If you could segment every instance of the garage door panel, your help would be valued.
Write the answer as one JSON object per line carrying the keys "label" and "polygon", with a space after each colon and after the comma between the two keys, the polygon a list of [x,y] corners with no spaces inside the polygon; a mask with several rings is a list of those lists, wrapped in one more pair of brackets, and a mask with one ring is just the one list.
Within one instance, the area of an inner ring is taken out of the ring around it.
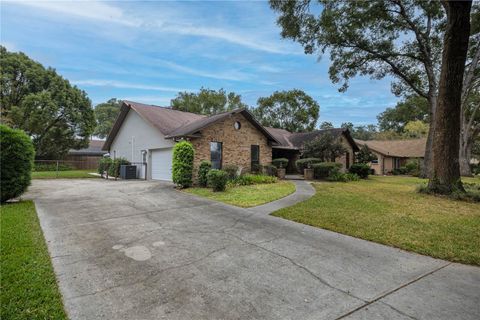
{"label": "garage door panel", "polygon": [[172,148],[165,149],[152,150],[151,163],[151,170],[152,176],[151,174],[153,180],[163,180],[172,181]]}

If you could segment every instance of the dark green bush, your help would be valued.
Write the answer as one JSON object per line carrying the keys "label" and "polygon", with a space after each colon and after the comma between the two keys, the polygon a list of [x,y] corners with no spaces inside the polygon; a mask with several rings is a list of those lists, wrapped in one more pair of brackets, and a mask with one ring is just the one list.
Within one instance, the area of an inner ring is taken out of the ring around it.
{"label": "dark green bush", "polygon": [[186,141],[182,141],[175,144],[173,151],[172,168],[172,179],[175,184],[180,188],[186,188],[192,186],[193,167],[194,153],[194,149],[191,143]]}
{"label": "dark green bush", "polygon": [[349,170],[350,173],[357,174],[360,178],[364,179],[367,179],[370,172],[370,167],[368,164],[360,163],[355,163],[357,164],[352,164]]}
{"label": "dark green bush", "polygon": [[392,174],[395,175],[404,175],[408,174],[408,172],[407,168],[403,166],[404,167],[402,167],[395,169],[392,170]]}
{"label": "dark green bush", "polygon": [[273,165],[270,164],[262,166],[262,173],[269,176],[276,176],[277,174],[277,167]]}
{"label": "dark green bush", "polygon": [[305,168],[311,168],[313,164],[322,162],[321,161],[321,160],[317,158],[304,158],[306,159],[301,159],[297,160],[295,164],[297,169],[300,174],[303,174]]}
{"label": "dark green bush", "polygon": [[273,159],[272,162],[273,165],[278,168],[286,168],[288,166],[289,160],[286,158],[276,158],[278,159]]}
{"label": "dark green bush", "polygon": [[265,175],[251,174],[246,174],[241,176],[240,176],[233,180],[229,182],[230,185],[235,186],[241,186],[257,184],[265,184],[274,183],[278,181],[277,177]]}
{"label": "dark green bush", "polygon": [[208,183],[207,176],[208,173],[211,169],[211,162],[209,161],[203,160],[200,164],[198,172],[198,184],[202,187],[206,187]]}
{"label": "dark green bush", "polygon": [[108,167],[108,175],[114,177],[119,177],[120,173],[120,166],[123,165],[129,165],[130,163],[127,159],[120,157],[121,158],[117,158],[111,161],[110,165]]}
{"label": "dark green bush", "polygon": [[339,171],[342,166],[342,164],[333,162],[323,162],[319,163],[316,163],[311,166],[314,170],[314,177],[317,179],[324,179],[330,176],[335,173],[339,172]]}
{"label": "dark green bush", "polygon": [[18,197],[25,192],[31,181],[31,174],[35,153],[32,141],[23,131],[10,128],[4,125],[0,125],[0,157],[1,169],[0,184],[1,204],[11,199]]}
{"label": "dark green bush", "polygon": [[418,176],[420,173],[420,161],[417,159],[411,159],[409,160],[408,160],[405,166],[406,169],[408,174],[410,174],[414,176]]}
{"label": "dark green bush", "polygon": [[218,192],[225,191],[228,180],[228,175],[225,171],[216,169],[213,169],[208,172],[207,176],[208,186],[212,188],[214,192]]}
{"label": "dark green bush", "polygon": [[67,164],[63,163],[59,163],[58,168],[57,170],[57,166],[56,162],[51,162],[47,163],[43,162],[38,162],[34,164],[34,169],[32,170],[37,172],[44,171],[66,171],[73,170],[73,167]]}
{"label": "dark green bush", "polygon": [[229,180],[232,180],[236,178],[238,174],[237,174],[239,167],[235,165],[231,164],[230,164],[223,166],[222,170],[226,172]]}

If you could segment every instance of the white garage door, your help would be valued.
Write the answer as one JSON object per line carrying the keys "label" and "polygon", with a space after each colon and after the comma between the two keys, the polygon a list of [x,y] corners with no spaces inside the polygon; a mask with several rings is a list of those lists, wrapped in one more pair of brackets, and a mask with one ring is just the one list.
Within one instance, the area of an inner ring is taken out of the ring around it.
{"label": "white garage door", "polygon": [[163,180],[172,181],[171,167],[172,169],[172,148],[165,149],[153,150],[151,156],[151,167],[152,179],[157,180]]}

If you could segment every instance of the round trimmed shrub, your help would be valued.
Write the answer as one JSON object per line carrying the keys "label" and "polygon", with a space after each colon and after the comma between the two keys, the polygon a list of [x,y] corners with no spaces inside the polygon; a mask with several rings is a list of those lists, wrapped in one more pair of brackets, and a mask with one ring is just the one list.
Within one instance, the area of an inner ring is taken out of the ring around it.
{"label": "round trimmed shrub", "polygon": [[194,153],[194,149],[191,143],[187,141],[182,141],[175,144],[173,151],[172,168],[172,179],[175,184],[180,188],[187,188],[192,185],[193,167]]}
{"label": "round trimmed shrub", "polygon": [[231,180],[235,179],[237,177],[237,173],[239,168],[237,165],[229,164],[224,166],[223,166],[222,170],[226,172],[228,176],[228,179]]}
{"label": "round trimmed shrub", "polygon": [[349,170],[350,173],[357,174],[360,178],[364,179],[367,179],[370,172],[370,167],[368,164],[360,163],[355,163],[357,164],[352,164]]}
{"label": "round trimmed shrub", "polygon": [[339,172],[339,171],[342,166],[342,164],[333,162],[319,162],[321,163],[316,163],[311,166],[314,170],[314,177],[317,179],[324,179],[329,177]]}
{"label": "round trimmed shrub", "polygon": [[278,159],[273,159],[272,162],[273,165],[278,168],[286,168],[288,166],[289,160],[286,158],[276,158]]}
{"label": "round trimmed shrub", "polygon": [[207,173],[208,186],[212,188],[214,192],[225,191],[228,180],[228,175],[225,171],[216,169],[212,169]]}
{"label": "round trimmed shrub", "polygon": [[205,160],[200,163],[200,164],[198,172],[198,184],[202,187],[206,187],[208,182],[207,177],[208,172],[211,170],[211,162]]}
{"label": "round trimmed shrub", "polygon": [[25,192],[31,181],[31,172],[33,168],[33,162],[35,154],[33,143],[24,131],[10,128],[4,125],[0,125],[0,151],[1,172],[0,183],[1,203],[20,196]]}
{"label": "round trimmed shrub", "polygon": [[311,168],[313,164],[318,163],[319,163],[322,161],[318,158],[305,158],[303,159],[297,160],[295,164],[297,169],[300,174],[303,174],[305,168]]}

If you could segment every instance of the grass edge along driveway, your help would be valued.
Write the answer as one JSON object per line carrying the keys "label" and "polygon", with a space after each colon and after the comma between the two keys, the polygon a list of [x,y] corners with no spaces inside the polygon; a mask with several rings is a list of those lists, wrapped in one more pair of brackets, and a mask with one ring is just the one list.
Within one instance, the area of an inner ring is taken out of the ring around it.
{"label": "grass edge along driveway", "polygon": [[83,170],[76,170],[58,171],[58,177],[56,171],[36,171],[32,172],[32,179],[53,179],[57,178],[70,179],[97,178],[99,178],[99,176],[91,175],[88,173],[94,173],[97,171],[94,169],[85,169]]}
{"label": "grass edge along driveway", "polygon": [[257,184],[244,186],[240,186],[228,188],[223,192],[214,192],[209,188],[189,188],[182,190],[185,192],[217,201],[244,208],[247,208],[257,206],[277,200],[293,193],[296,189],[293,183],[285,181],[281,181],[271,184]]}
{"label": "grass edge along driveway", "polygon": [[1,271],[0,314],[0,318],[13,320],[28,319],[67,319],[47,248],[34,206],[33,201],[24,201],[0,206],[0,223]]}
{"label": "grass edge along driveway", "polygon": [[416,187],[422,180],[410,177],[371,177],[367,180],[347,183],[315,183],[316,194],[311,198],[294,206],[277,210],[271,215],[352,236],[442,259],[469,264],[480,265],[480,204],[459,201],[417,193]]}

